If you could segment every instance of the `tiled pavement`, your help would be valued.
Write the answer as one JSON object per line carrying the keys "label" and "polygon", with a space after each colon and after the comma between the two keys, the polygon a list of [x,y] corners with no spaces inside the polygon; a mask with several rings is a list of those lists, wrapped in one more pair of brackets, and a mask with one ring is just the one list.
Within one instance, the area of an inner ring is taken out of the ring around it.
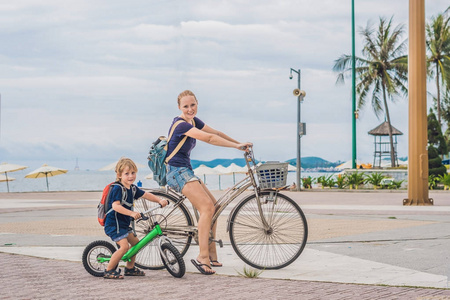
{"label": "tiled pavement", "polygon": [[[447,287],[450,270],[449,255],[450,193],[434,193],[435,206],[429,207],[403,207],[400,200],[406,196],[402,193],[378,192],[316,192],[289,193],[301,206],[306,214],[310,228],[309,242],[304,252],[294,264],[283,269],[263,272],[259,278],[251,279],[238,276],[236,271],[242,270],[242,262],[226,247],[219,250],[224,267],[217,270],[218,275],[205,277],[197,273],[186,256],[187,274],[181,279],[175,279],[165,271],[147,271],[147,276],[140,278],[126,278],[121,281],[106,280],[89,275],[82,266],[78,253],[86,243],[100,235],[87,221],[95,216],[95,207],[99,193],[42,193],[0,194],[0,258],[3,266],[0,276],[0,299],[108,299],[112,298],[131,299],[208,299],[212,298],[225,299],[450,299],[450,291]],[[196,248],[192,246],[193,252],[186,255],[195,255]],[[23,253],[19,255],[1,252]]]}
{"label": "tiled pavement", "polygon": [[182,279],[176,279],[164,270],[147,272],[146,277],[127,277],[123,280],[107,280],[89,275],[83,268],[81,263],[47,259],[18,255],[0,253],[0,258],[3,266],[0,278],[2,289],[0,299],[152,299],[283,299],[418,299],[450,299],[450,290],[419,288],[319,282],[290,280],[262,279],[258,278],[254,279],[231,276],[216,275],[207,277],[196,273],[187,273]]}

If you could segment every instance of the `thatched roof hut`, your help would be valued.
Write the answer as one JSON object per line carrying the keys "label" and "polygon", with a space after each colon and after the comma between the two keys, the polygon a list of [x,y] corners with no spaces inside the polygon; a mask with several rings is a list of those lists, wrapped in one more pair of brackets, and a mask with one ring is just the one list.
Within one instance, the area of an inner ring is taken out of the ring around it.
{"label": "thatched roof hut", "polygon": [[[391,157],[391,150],[389,141],[382,141],[382,136],[389,136],[389,125],[387,121],[386,121],[381,124],[367,133],[374,136],[374,160],[373,167],[381,168],[382,157]],[[398,167],[397,146],[397,135],[403,135],[403,133],[397,129],[395,127],[391,126],[393,136],[394,158],[394,164]]]}
{"label": "thatched roof hut", "polygon": [[[389,134],[389,125],[387,121],[384,122],[375,128],[369,131],[368,134],[376,136],[388,136]],[[402,135],[404,134],[393,126],[391,126],[393,135]]]}

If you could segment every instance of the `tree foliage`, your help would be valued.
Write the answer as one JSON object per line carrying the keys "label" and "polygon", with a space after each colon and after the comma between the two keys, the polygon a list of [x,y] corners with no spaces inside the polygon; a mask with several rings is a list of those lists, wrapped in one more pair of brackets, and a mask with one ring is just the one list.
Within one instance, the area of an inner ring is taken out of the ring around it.
{"label": "tree foliage", "polygon": [[430,108],[430,112],[427,118],[428,138],[428,154],[429,176],[437,176],[442,175],[446,173],[446,167],[442,164],[442,160],[440,155],[448,153],[447,143],[442,134],[441,127],[435,115]]}
{"label": "tree foliage", "polygon": [[431,18],[430,22],[426,26],[426,43],[428,51],[427,64],[428,62],[428,76],[434,78],[435,78],[436,88],[436,96],[434,99],[436,104],[437,118],[440,125],[441,123],[441,116],[443,112],[443,107],[441,107],[441,91],[448,91],[450,84],[450,16],[443,14],[439,14],[436,16]]}
{"label": "tree foliage", "polygon": [[442,160],[440,157],[437,149],[431,145],[429,145],[428,150],[428,158],[429,172],[429,176],[437,176],[446,174],[447,170],[445,166],[442,164]]}
{"label": "tree foliage", "polygon": [[435,147],[439,154],[443,155],[448,153],[448,146],[446,141],[442,133],[441,127],[433,111],[430,108],[430,112],[427,118],[428,139],[428,143],[433,146]]}
{"label": "tree foliage", "polygon": [[[377,117],[384,115],[389,125],[389,131],[391,159],[392,166],[395,166],[394,148],[392,132],[392,127],[388,104],[388,99],[394,102],[398,96],[407,96],[407,90],[406,86],[408,65],[407,64],[407,56],[404,55],[407,46],[405,40],[400,40],[404,32],[404,25],[399,25],[393,28],[392,17],[388,22],[385,18],[380,18],[378,28],[374,29],[369,23],[366,28],[359,30],[364,40],[364,47],[362,51],[364,58],[355,57],[356,62],[355,73],[357,79],[356,90],[358,97],[358,109],[362,109],[369,100]],[[343,55],[336,60],[333,70],[339,73],[337,79],[337,83],[344,83],[344,77],[352,74],[352,55]]]}
{"label": "tree foliage", "polygon": [[445,132],[443,133],[444,137],[444,138],[447,142],[448,149],[450,152],[450,90],[446,90],[442,95],[442,104],[441,109],[443,121],[444,119],[447,124],[447,128]]}

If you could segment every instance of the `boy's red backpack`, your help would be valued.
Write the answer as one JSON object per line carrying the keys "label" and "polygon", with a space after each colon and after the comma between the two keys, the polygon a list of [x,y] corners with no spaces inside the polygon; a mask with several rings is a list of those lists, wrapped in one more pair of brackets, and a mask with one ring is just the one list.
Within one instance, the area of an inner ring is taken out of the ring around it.
{"label": "boy's red backpack", "polygon": [[107,210],[109,202],[110,195],[112,190],[115,185],[117,185],[121,186],[122,190],[122,199],[121,203],[127,202],[126,201],[127,195],[126,188],[121,184],[118,182],[112,182],[105,187],[102,194],[102,197],[99,204],[98,205],[98,221],[102,227],[105,223],[106,215],[109,213],[114,209],[111,208],[108,212]]}

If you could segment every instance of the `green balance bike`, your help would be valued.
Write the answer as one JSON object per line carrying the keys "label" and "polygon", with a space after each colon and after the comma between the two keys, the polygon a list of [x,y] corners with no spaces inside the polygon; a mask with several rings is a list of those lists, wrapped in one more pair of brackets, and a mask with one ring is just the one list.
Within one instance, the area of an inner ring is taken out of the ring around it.
{"label": "green balance bike", "polygon": [[[141,218],[137,221],[146,220],[150,220],[153,225],[148,231],[146,235],[135,245],[128,250],[120,260],[127,263],[136,254],[136,265],[145,269],[149,269],[138,262],[154,250],[158,249],[163,264],[171,275],[177,278],[183,277],[185,273],[185,263],[180,253],[169,238],[164,235],[158,222],[155,221],[151,212],[161,207],[159,205],[141,213]],[[89,244],[85,249],[82,256],[83,265],[87,272],[96,277],[103,277],[104,273],[112,255],[116,250],[115,245],[103,240],[98,240]]]}

